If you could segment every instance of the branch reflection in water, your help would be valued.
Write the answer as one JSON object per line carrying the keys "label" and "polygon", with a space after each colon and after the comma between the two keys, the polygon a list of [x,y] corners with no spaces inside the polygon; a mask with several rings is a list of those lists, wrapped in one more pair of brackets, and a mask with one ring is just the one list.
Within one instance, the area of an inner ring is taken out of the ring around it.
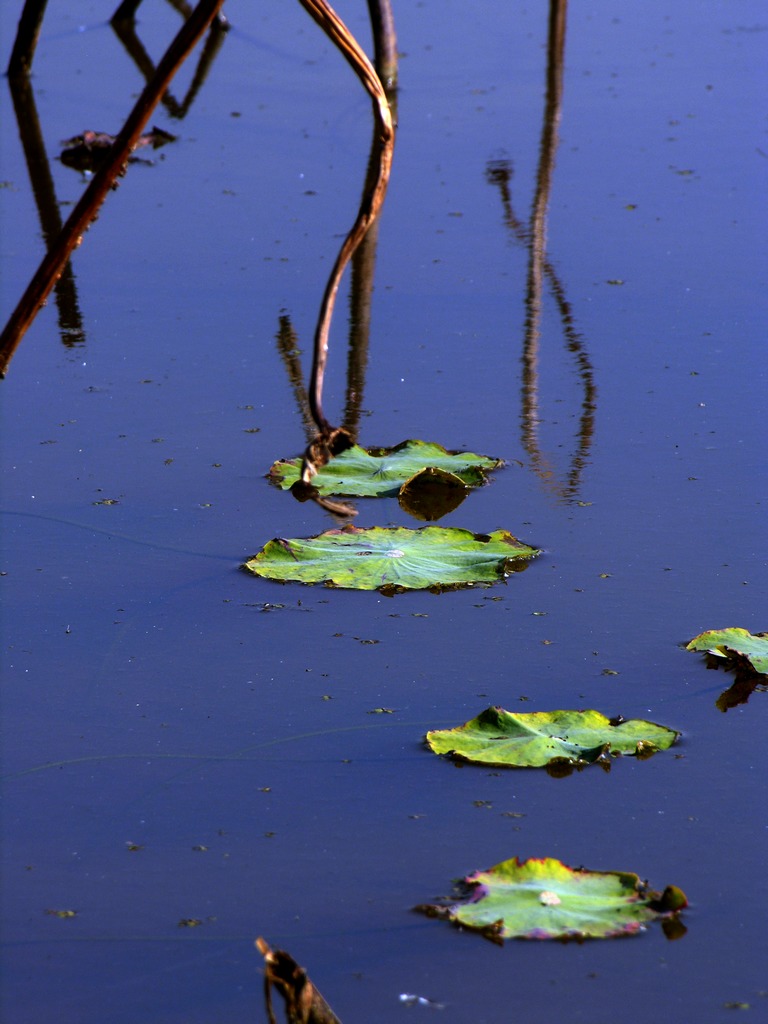
{"label": "branch reflection in water", "polygon": [[[582,337],[575,328],[573,314],[563,286],[547,254],[547,214],[556,154],[562,106],[567,0],[551,0],[548,31],[546,94],[535,192],[528,226],[517,217],[513,208],[510,184],[513,172],[511,162],[504,160],[490,161],[486,168],[486,181],[500,189],[505,223],[516,239],[529,250],[526,290],[526,311],[523,356],[521,430],[521,440],[535,473],[561,501],[578,499],[581,475],[587,462],[594,431],[597,392],[592,365]],[[568,350],[573,354],[583,395],[577,442],[566,474],[559,480],[552,463],[543,452],[539,438],[539,346],[545,279],[548,284],[558,310]]]}
{"label": "branch reflection in water", "polygon": [[[186,116],[206,78],[229,28],[226,18],[219,12],[213,19],[202,47],[190,85],[182,101],[178,101],[168,88],[161,98],[161,102],[171,117],[180,120]],[[112,28],[148,84],[158,71],[136,30],[135,13],[142,0],[131,0],[120,5],[110,22]],[[167,0],[185,19],[192,14],[192,6],[179,0]]]}
{"label": "branch reflection in water", "polygon": [[[61,233],[62,221],[53,178],[43,139],[32,84],[28,76],[24,75],[7,77],[30,181],[38,213],[42,235],[46,246],[49,250]],[[68,348],[84,343],[85,339],[82,314],[80,310],[75,277],[71,262],[67,261],[55,285],[55,297],[61,341]]]}

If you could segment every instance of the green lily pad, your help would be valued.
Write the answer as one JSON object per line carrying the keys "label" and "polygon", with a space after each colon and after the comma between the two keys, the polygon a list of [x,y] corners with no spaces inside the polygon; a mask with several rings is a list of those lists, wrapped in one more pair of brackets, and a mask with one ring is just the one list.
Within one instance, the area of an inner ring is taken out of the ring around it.
{"label": "green lily pad", "polygon": [[680,889],[670,886],[661,894],[648,890],[635,873],[572,869],[553,857],[521,861],[514,857],[486,871],[477,872],[462,880],[463,900],[449,904],[426,904],[414,909],[435,916],[444,918],[463,928],[474,929],[497,942],[512,938],[541,939],[569,939],[606,938],[637,934],[656,918],[671,918],[687,906],[687,899]]}
{"label": "green lily pad", "polygon": [[724,629],[707,631],[697,636],[687,644],[686,650],[705,652],[713,656],[725,658],[732,663],[729,667],[743,668],[747,665],[758,674],[768,675],[768,634],[764,633],[752,634],[742,628],[733,627]]}
{"label": "green lily pad", "polygon": [[[403,484],[421,470],[428,468],[440,469],[458,478],[465,486],[474,487],[485,484],[488,472],[503,465],[503,460],[466,452],[450,452],[438,444],[415,440],[407,440],[393,448],[373,448],[366,450],[356,444],[330,460],[312,479],[312,484],[320,494],[359,497],[396,496]],[[282,489],[290,489],[300,478],[301,458],[289,460],[280,460],[271,467],[267,478]]]}
{"label": "green lily pad", "polygon": [[541,767],[561,762],[580,768],[611,755],[623,754],[648,757],[660,749],[668,749],[681,735],[672,729],[642,720],[609,719],[596,710],[511,713],[499,707],[490,707],[472,720],[457,728],[431,731],[426,734],[427,744],[435,753],[484,765],[515,767]]}
{"label": "green lily pad", "polygon": [[360,529],[350,525],[307,539],[273,539],[255,556],[246,562],[244,567],[256,575],[276,580],[309,583],[325,583],[345,588],[369,590],[379,589],[389,593],[412,589],[445,589],[498,581],[526,567],[527,561],[541,552],[520,542],[507,531],[499,530],[489,535],[477,534],[458,528],[426,527],[416,530],[404,528],[382,528]]}

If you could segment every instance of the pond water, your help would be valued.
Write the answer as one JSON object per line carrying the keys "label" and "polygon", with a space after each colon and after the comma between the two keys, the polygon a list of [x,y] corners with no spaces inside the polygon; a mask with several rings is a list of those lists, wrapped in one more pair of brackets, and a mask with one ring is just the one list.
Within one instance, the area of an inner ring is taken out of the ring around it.
{"label": "pond water", "polygon": [[[545,106],[547,5],[428,1],[395,5],[401,59],[396,160],[380,226],[359,429],[362,445],[393,445],[411,436],[501,457],[509,464],[441,523],[487,533],[504,527],[545,554],[495,588],[394,596],[270,583],[241,573],[239,565],[273,536],[308,536],[338,525],[332,514],[270,487],[263,474],[306,444],[300,403],[275,337],[288,316],[308,374],[314,323],[326,276],[358,206],[370,138],[370,103],[347,66],[297,4],[227,2],[228,31],[201,87],[185,106],[198,55],[186,63],[151,121],[178,139],[132,166],[75,255],[70,281],[36,318],[2,383],[3,1022],[43,1021],[233,1023],[263,1019],[258,934],[297,957],[346,1024],[435,1017],[446,1024],[586,1022],[630,1015],[704,1024],[728,1019],[736,1003],[768,1015],[765,955],[768,697],[761,691],[723,713],[715,702],[733,680],[682,646],[705,628],[768,630],[765,413],[766,121],[760,100],[768,21],[757,0],[617,8],[601,1],[569,10],[559,123],[548,201],[541,309],[534,324],[528,270]],[[117,133],[145,79],[95,3],[50,4],[30,78],[43,146],[27,167],[7,80],[1,91],[1,318],[7,318],[44,252],[39,205],[66,215],[86,181],[57,158],[63,141],[88,129]],[[409,911],[451,890],[452,879],[512,857],[554,856],[573,866],[634,871],[656,888],[678,884],[690,898],[684,937],[668,942],[659,926],[622,942],[494,944]],[[661,722],[684,733],[674,751],[555,779],[544,773],[461,769],[424,751],[424,732],[464,722],[492,703],[517,711],[588,708]],[[333,329],[324,407],[337,422],[345,407],[349,323],[346,282]],[[155,62],[180,23],[168,4],[142,6],[136,32]],[[391,499],[358,502],[357,525],[418,525]],[[367,47],[366,4],[337,5]],[[11,48],[19,3],[1,8],[3,62]],[[444,1008],[407,1007],[401,992],[429,997]]]}

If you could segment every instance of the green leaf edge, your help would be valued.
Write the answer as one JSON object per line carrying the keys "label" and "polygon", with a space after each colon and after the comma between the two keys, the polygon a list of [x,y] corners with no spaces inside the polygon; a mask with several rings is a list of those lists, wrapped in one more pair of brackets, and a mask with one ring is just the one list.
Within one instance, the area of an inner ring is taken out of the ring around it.
{"label": "green leaf edge", "polygon": [[[306,586],[322,585],[331,588],[357,590],[377,591],[389,596],[399,593],[427,590],[438,593],[467,588],[489,586],[505,581],[506,577],[542,553],[542,549],[534,548],[520,541],[509,531],[502,529],[483,534],[456,527],[425,526],[415,530],[405,527],[382,527],[360,528],[348,524],[339,529],[332,529],[308,538],[273,538],[255,555],[241,564],[241,569],[261,578],[265,578],[280,583],[299,583]],[[294,539],[303,542],[318,540],[331,535],[348,534],[353,535],[372,532],[387,533],[405,532],[415,534],[431,531],[451,532],[464,534],[469,538],[479,541],[501,540],[519,545],[518,553],[506,557],[500,556],[496,565],[496,579],[450,582],[436,582],[423,587],[410,587],[400,584],[386,583],[377,587],[348,587],[328,579],[305,580],[269,574],[258,568],[258,564],[274,546],[285,549]]]}
{"label": "green leaf edge", "polygon": [[[616,723],[601,712],[591,709],[580,710],[563,709],[547,712],[515,713],[496,705],[488,708],[462,725],[454,728],[431,730],[426,733],[424,740],[428,748],[438,756],[448,758],[459,762],[497,768],[507,768],[511,770],[540,769],[560,765],[567,765],[581,769],[606,757],[634,756],[645,760],[656,752],[670,748],[682,737],[680,731],[644,719],[631,719]],[[503,761],[474,757],[453,749],[436,750],[432,737],[446,737],[466,729],[481,719],[494,713],[512,716],[516,720],[547,714],[594,714],[603,719],[606,729],[616,728],[620,725],[648,725],[664,731],[670,739],[664,746],[652,741],[639,741],[634,751],[613,751],[609,741],[591,748],[582,748],[582,757],[571,757],[560,754],[536,764],[517,764],[508,760]]]}
{"label": "green leaf edge", "polygon": [[[721,657],[738,665],[748,661],[751,670],[759,676],[768,676],[768,633],[752,633],[741,627],[727,627],[720,629],[707,630],[693,638],[686,646],[686,650],[710,654],[715,657]],[[765,641],[766,654],[757,654],[749,649],[750,641]],[[739,640],[747,641],[746,645],[739,646]],[[765,660],[766,668],[758,667],[763,665]],[[723,640],[724,635],[728,640]]]}
{"label": "green leaf edge", "polygon": [[[447,920],[458,928],[477,932],[497,944],[502,945],[506,939],[533,940],[581,941],[630,936],[641,933],[646,923],[656,919],[676,919],[688,905],[687,895],[677,886],[669,885],[660,893],[653,891],[634,872],[595,870],[570,867],[558,859],[549,857],[521,859],[515,856],[484,871],[477,871],[459,881],[458,886],[462,891],[462,899],[415,906],[412,910],[429,916]],[[614,876],[628,891],[627,903],[642,904],[648,911],[643,920],[631,922],[603,935],[592,935],[579,930],[547,933],[539,929],[524,933],[505,933],[503,918],[488,924],[478,925],[460,916],[461,909],[478,904],[482,899],[480,878],[507,869],[524,868],[530,864],[552,865],[574,875],[586,874],[592,877]]]}

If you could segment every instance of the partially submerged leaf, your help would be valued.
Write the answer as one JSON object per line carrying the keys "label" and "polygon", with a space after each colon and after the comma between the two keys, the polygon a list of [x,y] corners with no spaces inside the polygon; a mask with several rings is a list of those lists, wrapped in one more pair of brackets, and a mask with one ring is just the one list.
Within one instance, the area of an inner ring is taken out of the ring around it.
{"label": "partially submerged leaf", "polygon": [[726,628],[726,629],[706,631],[696,637],[688,643],[686,649],[690,651],[701,651],[717,657],[728,659],[732,664],[728,667],[743,668],[750,666],[755,673],[768,676],[768,634],[764,633],[751,634],[745,629],[737,627]]}
{"label": "partially submerged leaf", "polygon": [[[422,470],[429,468],[439,469],[455,476],[467,487],[479,486],[486,482],[487,473],[503,465],[503,461],[469,452],[450,452],[438,444],[415,440],[407,440],[393,448],[371,448],[367,450],[355,445],[342,452],[325,464],[311,480],[321,495],[336,495],[360,497],[395,496],[406,481]],[[270,468],[268,478],[282,489],[290,489],[300,476],[301,459],[279,460]]]}
{"label": "partially submerged leaf", "polygon": [[524,862],[514,857],[486,871],[477,872],[463,879],[465,899],[448,905],[430,904],[414,908],[419,911],[449,920],[460,927],[476,930],[497,943],[510,938],[543,939],[569,939],[606,938],[637,934],[653,919],[676,916],[688,903],[681,890],[670,886],[662,894],[650,891],[635,873],[594,871],[570,868],[555,858],[530,859]]}
{"label": "partially submerged leaf", "polygon": [[601,756],[623,754],[647,757],[658,750],[670,747],[679,738],[679,732],[648,721],[610,719],[596,710],[511,713],[499,707],[490,707],[464,725],[451,729],[429,731],[426,736],[427,743],[434,752],[485,765],[516,767],[540,767],[563,762],[578,768],[594,763]]}
{"label": "partially submerged leaf", "polygon": [[487,536],[456,528],[426,527],[416,530],[401,528],[378,528],[363,529],[347,526],[309,539],[273,539],[255,556],[246,562],[244,567],[256,575],[276,580],[309,583],[323,582],[345,588],[396,592],[412,589],[445,589],[498,581],[526,567],[527,561],[541,552],[520,542],[507,531],[499,530]]}
{"label": "partially submerged leaf", "polygon": [[465,500],[471,489],[458,475],[433,467],[429,467],[421,470],[403,483],[398,495],[398,501],[402,509],[417,519],[429,521],[436,521],[455,509]]}

